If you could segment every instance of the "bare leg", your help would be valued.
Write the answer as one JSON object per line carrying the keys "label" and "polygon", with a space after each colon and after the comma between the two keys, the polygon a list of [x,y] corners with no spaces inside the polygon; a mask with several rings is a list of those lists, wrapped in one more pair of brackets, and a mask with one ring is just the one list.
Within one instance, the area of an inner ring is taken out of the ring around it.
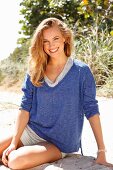
{"label": "bare leg", "polygon": [[42,142],[36,145],[30,146],[24,146],[18,149],[13,151],[9,154],[8,161],[8,167],[12,169],[16,169],[18,170],[31,168],[42,164],[55,161],[59,159],[61,159],[61,153],[59,149],[54,145],[46,142]]}
{"label": "bare leg", "polygon": [[[12,134],[6,133],[8,134],[1,137],[0,138],[0,157],[2,157],[2,154],[5,149],[10,145],[12,138]],[[18,148],[22,146],[23,146],[21,140],[18,145]]]}

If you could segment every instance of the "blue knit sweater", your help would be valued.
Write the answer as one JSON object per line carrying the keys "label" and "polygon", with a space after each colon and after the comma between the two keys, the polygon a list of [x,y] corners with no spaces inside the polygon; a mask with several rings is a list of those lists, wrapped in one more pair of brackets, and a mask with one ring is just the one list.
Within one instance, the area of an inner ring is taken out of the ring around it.
{"label": "blue knit sweater", "polygon": [[95,82],[92,74],[88,66],[82,62],[75,59],[73,65],[65,76],[55,87],[50,87],[45,81],[41,87],[36,87],[31,83],[29,74],[26,75],[22,90],[23,90],[24,94],[21,102],[20,109],[26,110],[26,111],[30,112],[30,118],[28,124],[31,128],[36,133],[41,137],[46,140],[56,145],[61,151],[66,153],[75,152],[79,150],[80,146],[81,137],[83,126],[84,114],[88,119],[95,114],[99,114],[98,107],[98,103],[95,97],[96,93]]}

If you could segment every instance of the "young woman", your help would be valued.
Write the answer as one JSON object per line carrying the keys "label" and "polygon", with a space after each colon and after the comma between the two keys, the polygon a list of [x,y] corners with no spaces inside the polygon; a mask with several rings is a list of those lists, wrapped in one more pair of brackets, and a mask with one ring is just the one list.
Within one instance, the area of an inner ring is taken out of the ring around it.
{"label": "young woman", "polygon": [[113,166],[106,162],[106,154],[105,156],[106,149],[104,144],[98,108],[98,104],[95,98],[95,82],[92,74],[88,66],[82,62],[71,58],[73,43],[73,35],[70,29],[61,21],[55,18],[49,18],[42,21],[35,31],[30,48],[29,70],[25,78],[24,84],[22,89],[24,93],[22,99],[18,115],[14,134],[6,139],[0,140],[0,154],[5,165],[12,169],[26,169],[49,162],[52,162],[60,159],[66,156],[66,154],[73,152],[77,152],[81,146],[81,137],[83,125],[84,113],[91,125],[97,144],[98,149],[96,163],[102,164],[108,166]]}

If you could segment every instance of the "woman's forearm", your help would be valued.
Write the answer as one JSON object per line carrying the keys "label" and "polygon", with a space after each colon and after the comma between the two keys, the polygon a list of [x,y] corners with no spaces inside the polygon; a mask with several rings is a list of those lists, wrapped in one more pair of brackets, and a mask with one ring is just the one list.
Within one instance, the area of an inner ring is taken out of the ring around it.
{"label": "woman's forearm", "polygon": [[97,143],[98,149],[99,150],[105,149],[105,145],[104,144],[102,131],[100,119],[99,114],[97,114],[89,118],[89,121],[92,129]]}
{"label": "woman's forearm", "polygon": [[14,132],[11,144],[12,144],[16,145],[14,146],[17,147],[19,141],[23,131],[29,120],[29,112],[28,112],[24,110],[20,110],[18,113],[17,119],[16,120]]}

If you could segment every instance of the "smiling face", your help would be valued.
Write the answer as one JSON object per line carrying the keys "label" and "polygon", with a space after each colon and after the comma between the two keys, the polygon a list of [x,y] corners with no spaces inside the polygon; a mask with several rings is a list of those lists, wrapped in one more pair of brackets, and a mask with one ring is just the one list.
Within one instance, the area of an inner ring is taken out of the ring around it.
{"label": "smiling face", "polygon": [[64,50],[64,45],[65,39],[62,34],[58,27],[57,26],[53,26],[43,31],[43,46],[45,53],[51,57],[57,57],[65,55]]}

